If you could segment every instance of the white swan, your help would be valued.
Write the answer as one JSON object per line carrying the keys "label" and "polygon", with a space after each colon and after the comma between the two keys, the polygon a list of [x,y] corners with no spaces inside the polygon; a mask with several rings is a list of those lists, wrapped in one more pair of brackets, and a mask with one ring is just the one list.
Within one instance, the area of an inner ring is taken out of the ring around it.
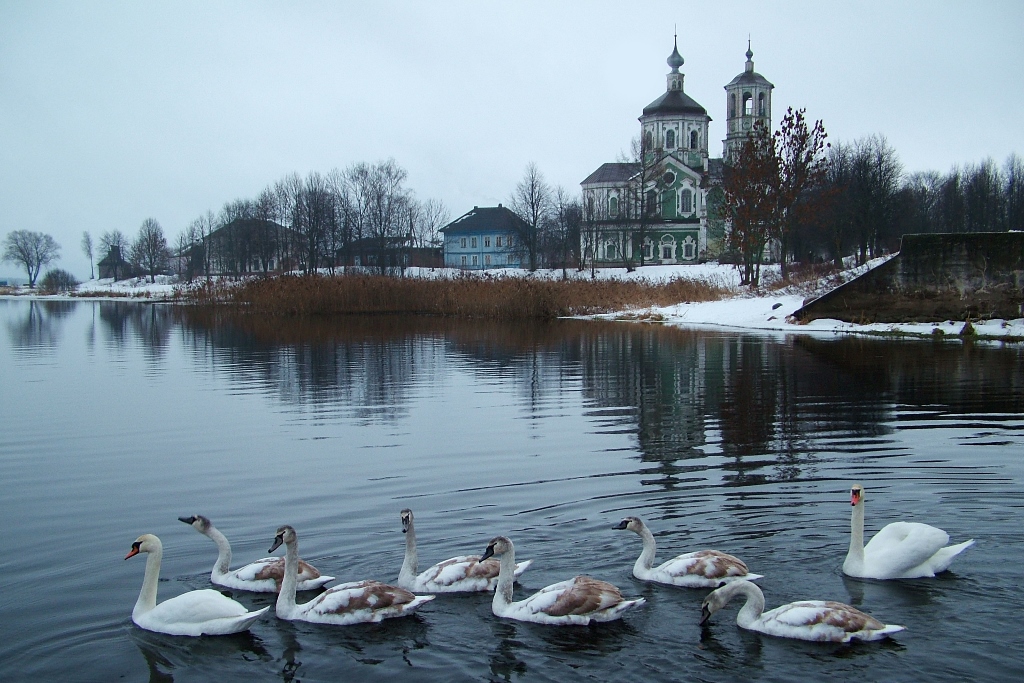
{"label": "white swan", "polygon": [[[218,549],[218,557],[210,575],[211,583],[229,588],[254,592],[275,593],[279,591],[284,574],[284,559],[279,557],[262,558],[235,570],[230,569],[232,553],[230,544],[224,534],[217,529],[207,517],[200,515],[187,517],[179,517],[178,520],[189,525],[215,542]],[[317,590],[334,580],[333,576],[322,575],[315,567],[299,559],[297,590]]]}
{"label": "white swan", "polygon": [[735,580],[755,580],[763,576],[750,573],[744,562],[734,556],[715,550],[703,550],[682,554],[657,566],[653,566],[656,552],[656,542],[652,533],[640,518],[629,515],[613,528],[617,530],[627,529],[639,535],[643,542],[643,549],[633,568],[633,575],[641,580],[683,587],[717,587]]}
{"label": "white swan", "polygon": [[125,560],[141,553],[148,553],[143,585],[132,613],[132,621],[142,629],[173,635],[199,636],[232,634],[247,630],[251,624],[268,610],[269,606],[257,611],[250,612],[241,604],[212,589],[206,589],[191,591],[157,604],[156,600],[162,554],[162,544],[159,538],[151,534],[144,534],[135,541]]}
{"label": "white swan", "polygon": [[[406,536],[406,547],[404,559],[396,584],[401,587],[414,592],[476,592],[493,590],[497,584],[500,563],[494,559],[482,561],[479,555],[456,556],[440,562],[417,574],[418,557],[413,512],[404,508],[401,512],[403,532]],[[532,563],[532,559],[515,565],[514,575],[517,579]]]}
{"label": "white swan", "polygon": [[605,622],[620,618],[623,612],[646,603],[644,598],[625,600],[618,588],[609,583],[586,576],[577,576],[572,579],[547,586],[524,600],[512,602],[515,560],[513,543],[507,537],[499,536],[491,540],[481,558],[486,559],[494,555],[501,555],[498,582],[492,602],[492,611],[496,616],[530,622],[559,625],[586,625],[592,621]]}
{"label": "white swan", "polygon": [[947,569],[955,557],[974,543],[973,539],[948,547],[949,537],[945,531],[929,525],[920,523],[896,522],[885,525],[865,547],[863,543],[864,523],[864,489],[859,483],[851,487],[851,539],[848,553],[843,565],[843,572],[850,576],[862,578],[887,579],[931,577]]}
{"label": "white swan", "polygon": [[887,625],[849,605],[832,601],[802,601],[786,604],[764,613],[764,595],[758,586],[748,581],[742,580],[732,582],[710,593],[703,602],[700,624],[704,625],[712,615],[738,594],[746,595],[746,601],[737,616],[737,624],[742,628],[774,636],[811,641],[846,643],[852,640],[870,641],[883,639],[894,633],[905,630],[903,625]]}
{"label": "white swan", "polygon": [[374,581],[365,581],[345,583],[328,589],[308,602],[301,604],[295,603],[298,560],[297,535],[291,526],[286,525],[278,528],[274,542],[269,552],[274,552],[283,542],[286,546],[284,579],[276,603],[277,618],[327,624],[342,625],[380,621],[387,618],[409,615],[421,605],[434,599],[433,595],[418,596],[404,589]]}

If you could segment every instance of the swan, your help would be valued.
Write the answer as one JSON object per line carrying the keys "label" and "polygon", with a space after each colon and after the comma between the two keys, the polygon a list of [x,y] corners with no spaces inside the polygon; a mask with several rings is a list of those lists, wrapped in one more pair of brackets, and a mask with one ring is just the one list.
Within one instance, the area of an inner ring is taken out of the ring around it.
{"label": "swan", "polygon": [[[401,587],[414,592],[469,592],[490,591],[494,589],[498,582],[499,563],[494,558],[484,561],[477,555],[458,556],[450,558],[434,565],[417,575],[417,560],[416,537],[413,512],[409,509],[403,509],[400,514],[402,522],[403,532],[406,536],[406,547],[404,560],[396,584]],[[532,559],[515,565],[514,577],[518,578],[532,563]]]}
{"label": "swan", "polygon": [[746,601],[737,616],[737,624],[742,628],[774,636],[811,641],[845,643],[855,640],[870,641],[883,639],[894,633],[905,630],[903,625],[887,625],[849,605],[832,601],[800,601],[783,605],[764,613],[765,597],[757,585],[745,580],[736,580],[708,594],[702,604],[702,613],[700,624],[704,625],[715,612],[722,608],[739,594],[746,595]]}
{"label": "swan", "polygon": [[485,560],[495,555],[501,555],[498,582],[492,602],[492,611],[496,616],[535,623],[559,625],[586,625],[592,622],[605,622],[620,618],[623,612],[646,603],[644,598],[625,600],[618,588],[609,583],[586,576],[580,576],[547,586],[526,599],[516,602],[512,602],[515,560],[513,543],[508,537],[498,536],[491,540],[482,556]]}
{"label": "swan", "polygon": [[[230,567],[232,555],[231,546],[224,534],[217,529],[207,517],[200,515],[187,517],[178,517],[179,521],[187,524],[216,543],[218,550],[218,557],[210,576],[211,583],[228,588],[253,592],[275,593],[279,591],[284,574],[284,559],[277,557],[263,558],[232,571]],[[333,576],[322,575],[315,567],[299,559],[299,568],[297,590],[317,590],[334,580]]]}
{"label": "swan", "polygon": [[284,580],[276,602],[276,614],[279,619],[339,625],[373,622],[379,622],[383,619],[408,615],[425,603],[434,599],[435,595],[416,595],[404,589],[375,581],[348,582],[328,589],[308,602],[301,604],[295,603],[298,565],[297,534],[291,526],[285,525],[277,530],[274,542],[269,552],[274,552],[282,543],[286,545]]}
{"label": "swan", "polygon": [[734,556],[715,550],[703,550],[682,554],[657,566],[653,566],[656,550],[656,541],[650,530],[640,518],[628,515],[613,530],[629,530],[639,535],[643,542],[643,549],[633,568],[633,575],[641,580],[683,587],[717,587],[736,580],[755,580],[763,576],[750,573],[744,562]]}
{"label": "swan", "polygon": [[250,612],[241,604],[212,589],[190,591],[157,604],[156,601],[162,552],[162,544],[159,538],[151,534],[144,534],[134,542],[125,560],[141,553],[148,553],[143,585],[132,613],[132,622],[144,629],[165,634],[191,636],[232,634],[244,631],[268,610],[269,606],[260,610]]}
{"label": "swan", "polygon": [[863,542],[864,522],[864,487],[856,483],[851,489],[851,539],[848,553],[843,565],[843,573],[857,578],[888,579],[933,577],[948,568],[955,557],[973,544],[973,539],[948,547],[949,537],[945,531],[927,524],[906,522],[896,522],[886,525],[864,546]]}

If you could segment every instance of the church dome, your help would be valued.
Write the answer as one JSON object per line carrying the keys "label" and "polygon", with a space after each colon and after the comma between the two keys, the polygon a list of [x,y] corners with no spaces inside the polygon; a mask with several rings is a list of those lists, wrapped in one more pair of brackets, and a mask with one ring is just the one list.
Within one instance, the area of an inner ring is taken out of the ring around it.
{"label": "church dome", "polygon": [[707,115],[706,109],[681,90],[669,90],[656,100],[643,109],[643,115],[647,116],[655,114],[668,113],[675,114],[679,113],[703,116]]}

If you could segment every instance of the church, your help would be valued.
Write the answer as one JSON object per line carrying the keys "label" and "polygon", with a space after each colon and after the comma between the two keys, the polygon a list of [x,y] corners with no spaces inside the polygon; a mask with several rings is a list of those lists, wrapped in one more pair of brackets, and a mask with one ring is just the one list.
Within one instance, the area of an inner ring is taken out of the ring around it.
{"label": "church", "polygon": [[744,70],[726,85],[726,138],[723,142],[723,158],[709,158],[709,125],[712,120],[706,109],[684,92],[683,60],[675,44],[666,64],[670,67],[665,92],[642,110],[639,136],[634,142],[630,161],[603,164],[581,182],[585,224],[581,232],[581,254],[598,266],[634,266],[650,264],[692,264],[720,253],[724,239],[724,221],[716,217],[715,206],[723,197],[721,182],[724,159],[735,159],[757,120],[771,126],[771,97],[774,86],[754,70],[749,43]]}

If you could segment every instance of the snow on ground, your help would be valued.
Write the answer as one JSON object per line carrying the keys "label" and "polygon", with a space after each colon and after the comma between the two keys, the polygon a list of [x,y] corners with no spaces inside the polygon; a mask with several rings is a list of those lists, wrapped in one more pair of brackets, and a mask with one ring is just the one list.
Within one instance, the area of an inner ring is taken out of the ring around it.
{"label": "snow on ground", "polygon": [[[766,288],[754,293],[739,285],[739,273],[735,266],[711,262],[697,265],[647,266],[628,272],[622,268],[604,268],[596,271],[595,276],[602,279],[641,279],[653,282],[667,282],[677,278],[703,280],[733,292],[733,296],[719,301],[693,302],[592,316],[597,319],[655,321],[676,326],[756,330],[768,332],[827,335],[852,334],[959,337],[966,321],[938,321],[926,323],[892,323],[856,324],[822,318],[803,325],[789,321],[789,317],[807,300],[884,262],[882,257],[857,268],[852,267],[816,285],[806,283],[773,290]],[[143,278],[115,281],[111,279],[91,280],[79,286],[75,297],[114,298],[129,297],[160,301],[172,298],[175,290],[175,277],[158,275],[154,284]],[[981,337],[1024,342],[1024,318],[1013,320],[971,321],[975,334]],[[538,271],[530,273],[521,269],[493,269],[485,272],[487,277],[527,277],[559,279],[564,276],[560,269]],[[427,278],[458,277],[466,273],[456,269],[409,268],[405,276]],[[770,283],[779,279],[778,266],[765,266],[762,270],[762,281]],[[566,275],[573,279],[590,279],[592,272],[569,270]],[[67,299],[72,297],[59,295],[44,297]]]}

